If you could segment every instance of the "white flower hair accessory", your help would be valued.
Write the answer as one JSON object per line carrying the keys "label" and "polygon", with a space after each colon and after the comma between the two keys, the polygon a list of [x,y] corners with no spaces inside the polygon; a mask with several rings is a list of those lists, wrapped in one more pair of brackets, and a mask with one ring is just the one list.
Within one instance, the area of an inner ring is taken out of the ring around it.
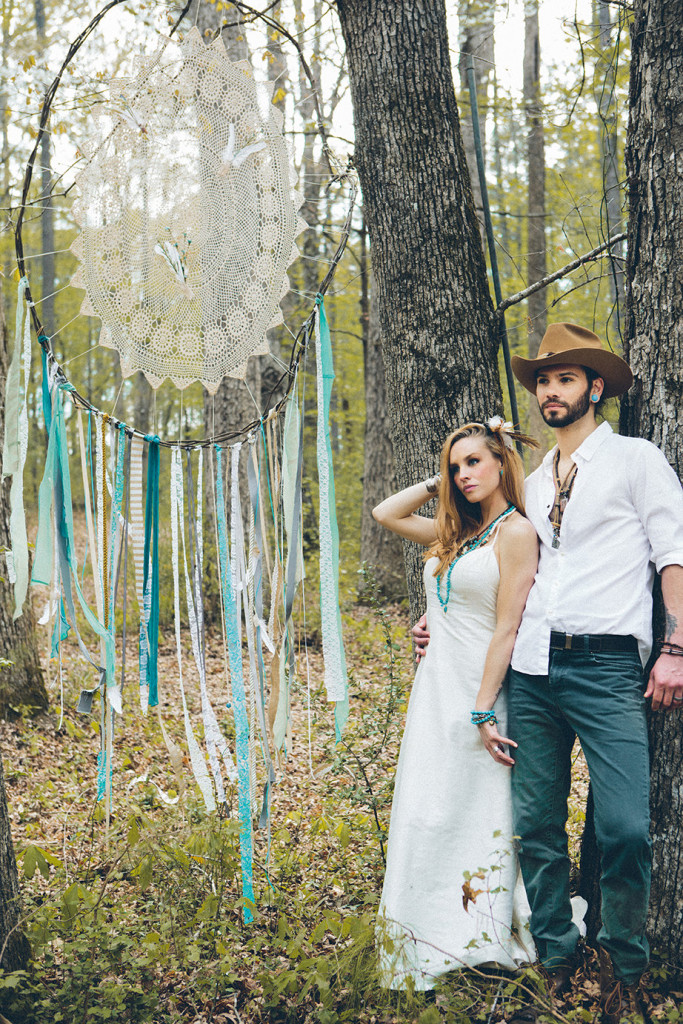
{"label": "white flower hair accessory", "polygon": [[501,416],[494,416],[486,421],[486,425],[491,432],[499,434],[506,447],[513,448],[513,424],[508,421],[504,421]]}

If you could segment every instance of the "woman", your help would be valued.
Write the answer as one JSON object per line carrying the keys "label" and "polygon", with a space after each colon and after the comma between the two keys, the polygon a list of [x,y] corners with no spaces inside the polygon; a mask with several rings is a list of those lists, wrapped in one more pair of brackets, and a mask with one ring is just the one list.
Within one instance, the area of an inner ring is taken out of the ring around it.
{"label": "woman", "polygon": [[[512,444],[514,438],[535,447],[535,440],[514,432],[499,418],[460,427],[445,440],[438,476],[390,496],[372,511],[376,519],[389,529],[428,548],[424,573],[431,641],[418,670],[412,690],[396,776],[388,846],[387,867],[380,909],[380,960],[386,984],[401,989],[411,977],[416,989],[430,989],[438,975],[463,966],[491,964],[510,969],[536,958],[526,919],[528,910],[513,851],[509,772],[516,744],[505,735],[505,695],[502,689],[525,603],[536,572],[538,549],[536,533],[523,512],[523,465]],[[438,506],[435,520],[415,514],[438,490]]]}

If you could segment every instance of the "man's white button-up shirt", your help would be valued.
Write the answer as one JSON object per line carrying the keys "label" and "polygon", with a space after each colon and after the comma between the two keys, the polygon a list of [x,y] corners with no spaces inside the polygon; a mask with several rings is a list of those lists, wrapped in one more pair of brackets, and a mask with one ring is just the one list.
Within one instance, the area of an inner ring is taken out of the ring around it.
{"label": "man's white button-up shirt", "polygon": [[527,674],[547,675],[551,629],[571,634],[633,635],[637,638],[642,662],[647,660],[652,644],[652,588],[655,572],[671,564],[683,565],[683,489],[661,451],[648,441],[616,435],[605,421],[587,437],[571,456],[578,468],[572,492],[562,519],[559,549],[552,548],[552,528],[548,518],[555,494],[552,466],[555,447],[526,481],[526,513],[541,540],[538,570],[528,598],[513,653],[512,668]]}

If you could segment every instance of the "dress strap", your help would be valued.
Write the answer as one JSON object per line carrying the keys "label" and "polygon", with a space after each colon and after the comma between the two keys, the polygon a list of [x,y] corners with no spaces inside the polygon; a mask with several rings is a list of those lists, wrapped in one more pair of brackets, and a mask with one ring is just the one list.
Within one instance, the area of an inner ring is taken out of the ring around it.
{"label": "dress strap", "polygon": [[507,520],[514,511],[518,511],[513,506],[507,514],[505,515],[497,522],[487,540],[486,546],[489,547],[494,548],[497,540],[501,525]]}

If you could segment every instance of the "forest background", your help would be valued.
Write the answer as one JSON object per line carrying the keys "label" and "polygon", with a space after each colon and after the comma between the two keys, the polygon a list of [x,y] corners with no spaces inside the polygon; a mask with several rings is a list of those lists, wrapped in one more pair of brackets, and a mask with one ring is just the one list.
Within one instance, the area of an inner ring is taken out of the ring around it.
{"label": "forest background", "polygon": [[[474,52],[490,200],[503,296],[511,296],[621,232],[624,226],[623,154],[629,70],[629,37],[626,16],[617,7],[618,21],[605,25],[606,5],[585,3],[570,15],[547,12],[546,18],[551,44],[545,52],[537,14],[519,7],[478,2],[449,5],[451,53],[475,198],[481,210],[462,54]],[[376,558],[384,545],[366,510],[392,488],[390,464],[379,479],[373,445],[385,442],[387,423],[374,373],[375,359],[366,373],[368,349],[379,344],[372,300],[370,247],[361,202],[356,210],[350,243],[327,304],[333,342],[336,377],[332,409],[342,580],[345,598],[356,593],[358,564],[365,559],[387,575],[395,560]],[[141,373],[124,381],[111,352],[96,345],[99,325],[92,317],[77,317],[82,293],[68,284],[78,264],[69,247],[75,235],[69,196],[59,196],[70,184],[69,171],[45,203],[53,225],[46,233],[46,213],[28,218],[23,239],[42,321],[53,328],[56,353],[78,388],[100,408],[146,431],[177,437],[198,436],[224,413],[220,398],[205,401],[199,384],[180,395],[169,383],[154,394]],[[261,76],[275,81],[275,100],[286,113],[309,230],[300,238],[303,257],[291,270],[292,290],[284,303],[286,327],[272,334],[273,351],[289,353],[292,337],[311,306],[321,272],[334,251],[345,212],[345,191],[326,184],[331,177],[320,144],[310,83],[301,70],[292,44],[255,22],[245,29],[224,28],[236,58],[248,52]],[[78,22],[38,3],[34,10],[5,2],[3,14],[3,206],[16,201],[44,90]],[[34,184],[36,196],[67,169],[79,141],[87,136],[87,111],[103,95],[105,78],[126,75],[136,52],[149,48],[164,21],[157,6],[144,5],[126,16],[114,11],[98,36],[68,74],[52,113],[52,154],[41,151],[41,181]],[[623,301],[620,267],[603,258],[507,311],[507,328],[512,351],[524,354],[538,346],[547,319],[569,319],[595,328],[618,351]],[[333,11],[323,1],[310,9],[298,1],[271,11],[294,34],[313,71],[337,168],[343,169],[353,154],[352,115],[341,33]],[[0,254],[6,322],[14,323],[12,274],[15,264],[10,219],[6,220]],[[35,508],[43,464],[40,446],[31,446],[25,474],[27,508]],[[258,371],[252,370],[249,382],[254,397],[239,407],[235,421],[253,419],[262,398]],[[525,393],[519,397],[521,426],[544,434]],[[34,360],[30,422],[40,422],[39,362]],[[239,19],[219,2],[211,10],[214,22]],[[405,596],[405,583],[398,578],[392,596]],[[314,551],[316,537],[312,522],[305,533]],[[43,256],[50,238],[54,256]],[[499,42],[494,47],[494,20]]]}
{"label": "forest background", "polygon": [[[10,976],[5,988],[16,993],[15,1014],[30,1004],[83,1016],[121,1014],[120,1019],[261,1019],[336,1021],[406,1014],[406,1019],[487,1019],[520,994],[510,982],[470,980],[430,1008],[409,997],[396,1005],[381,999],[371,971],[372,919],[381,873],[392,769],[410,671],[404,610],[386,614],[385,602],[407,599],[401,547],[377,530],[368,510],[395,486],[388,402],[384,386],[370,242],[361,200],[356,209],[349,244],[327,300],[336,374],[332,405],[332,431],[341,550],[341,588],[359,712],[343,754],[334,750],[319,689],[297,724],[321,757],[315,775],[297,782],[296,765],[275,836],[271,890],[257,942],[240,929],[238,907],[222,932],[214,926],[235,869],[228,824],[199,823],[197,808],[184,811],[184,863],[178,838],[155,841],[164,801],[152,787],[120,822],[126,854],[107,863],[97,840],[69,866],[66,846],[55,855],[10,793],[34,950],[41,950],[38,973]],[[96,347],[98,323],[78,314],[82,294],[68,286],[77,263],[69,248],[75,233],[67,190],[70,162],[109,77],[130,73],[132,55],[153,47],[180,12],[154,3],[116,10],[72,69],[55,105],[24,233],[32,286],[60,360],[89,401],[148,432],[197,437],[253,419],[274,383],[338,242],[346,211],[347,189],[329,169],[317,122],[321,112],[336,171],[343,171],[353,153],[352,116],[342,34],[333,5],[324,0],[283,0],[268,8],[283,32],[227,2],[192,6],[189,17],[207,34],[220,29],[232,57],[250,57],[260,75],[274,83],[274,101],[283,110],[305,201],[302,211],[309,228],[300,241],[302,257],[289,273],[293,289],[284,301],[285,326],[270,337],[274,357],[251,361],[247,388],[229,382],[212,401],[196,386],[179,395],[168,385],[154,393],[141,375],[124,381],[110,352]],[[551,5],[474,2],[447,3],[451,58],[477,213],[481,216],[464,56],[473,54],[491,209],[503,297],[512,296],[623,232],[628,216],[623,167],[630,51],[628,8],[593,1],[558,15]],[[69,42],[97,7],[87,4],[77,12],[40,0],[26,7],[2,0],[3,79],[0,83],[4,228],[0,240],[2,298],[6,321],[13,324],[16,281],[12,234],[18,191],[44,92]],[[572,320],[592,327],[620,352],[624,310],[623,243],[619,242],[574,272],[508,308],[506,325],[513,353],[534,354],[548,319]],[[305,630],[316,680],[317,483],[314,475],[315,413],[312,402],[306,416],[304,540],[309,580]],[[119,879],[137,882],[145,904],[130,902],[144,927],[134,940],[113,911]],[[183,888],[184,940],[151,922],[151,891],[164,909]],[[29,518],[35,515],[44,455],[42,441],[29,446],[24,495]],[[78,772],[87,773],[83,726],[66,710],[61,735]],[[155,764],[144,728],[126,747],[135,777]],[[5,732],[5,741],[40,749],[37,727],[26,717]],[[521,427],[548,441],[526,393],[519,395]],[[32,439],[42,432],[36,360],[29,397]],[[331,837],[335,851],[324,845],[325,880],[312,867],[322,836]],[[74,960],[90,969],[67,970],[59,945],[76,941]],[[580,1015],[593,997],[589,974],[573,1012]],[[144,951],[135,973],[127,947],[138,941]],[[206,893],[196,879],[208,863],[213,873]],[[153,866],[161,864],[169,882],[164,898]],[[675,1021],[675,1000],[662,998],[662,1014]],[[12,771],[13,784],[28,787],[30,771]],[[579,832],[584,812],[580,796],[572,813]],[[161,622],[170,632],[171,600],[167,596]],[[97,832],[97,809],[79,833]],[[126,937],[119,944],[103,941],[106,930]],[[306,59],[315,89],[297,57],[297,45]],[[412,587],[412,613],[420,609],[420,593]],[[33,703],[9,694],[6,704]],[[163,963],[164,986],[153,969]],[[373,676],[380,651],[386,662]],[[308,814],[292,809],[300,798]]]}

